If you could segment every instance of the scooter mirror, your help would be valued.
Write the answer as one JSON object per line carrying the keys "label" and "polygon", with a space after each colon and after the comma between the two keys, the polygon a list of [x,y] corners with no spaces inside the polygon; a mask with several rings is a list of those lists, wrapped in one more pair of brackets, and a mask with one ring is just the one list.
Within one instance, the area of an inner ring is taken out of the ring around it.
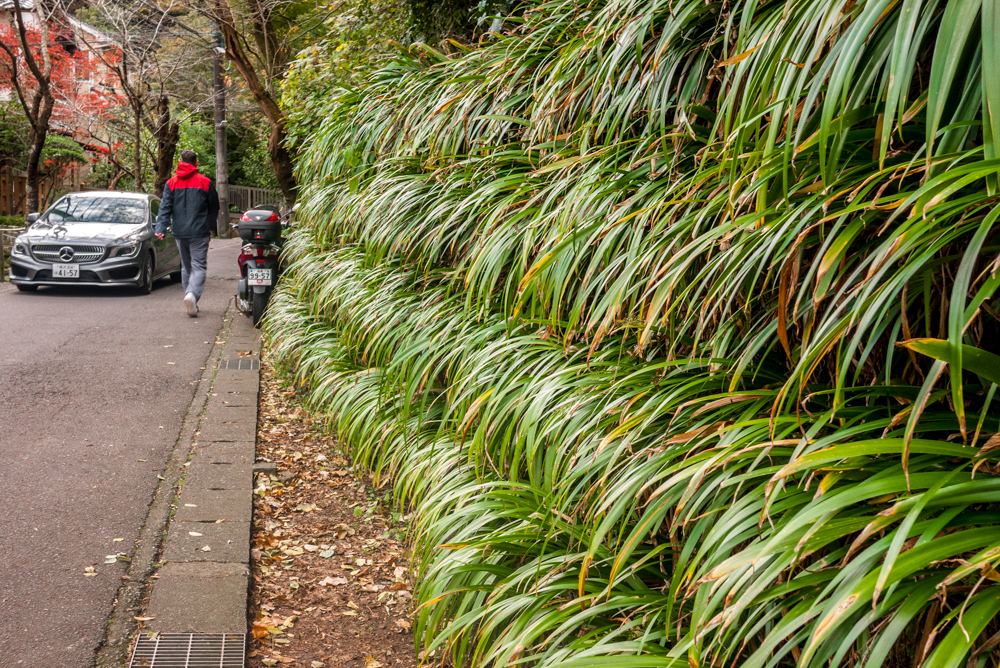
{"label": "scooter mirror", "polygon": [[293,206],[291,210],[293,213],[300,209],[301,204],[297,202],[293,205]]}

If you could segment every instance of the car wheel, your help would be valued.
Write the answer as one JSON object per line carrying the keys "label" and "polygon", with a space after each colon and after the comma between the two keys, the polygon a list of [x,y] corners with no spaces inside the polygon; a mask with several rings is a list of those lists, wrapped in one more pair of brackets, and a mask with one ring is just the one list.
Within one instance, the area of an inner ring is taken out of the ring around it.
{"label": "car wheel", "polygon": [[142,270],[142,280],[140,284],[137,288],[139,294],[146,295],[152,293],[153,281],[154,259],[152,253],[148,254]]}
{"label": "car wheel", "polygon": [[17,284],[16,286],[19,291],[24,292],[32,292],[37,291],[39,286],[35,285],[27,285]]}

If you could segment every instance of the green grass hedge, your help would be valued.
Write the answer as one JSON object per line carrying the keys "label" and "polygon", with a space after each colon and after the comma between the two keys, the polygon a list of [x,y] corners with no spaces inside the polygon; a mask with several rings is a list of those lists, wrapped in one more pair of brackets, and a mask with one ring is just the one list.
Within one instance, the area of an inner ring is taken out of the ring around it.
{"label": "green grass hedge", "polygon": [[287,245],[290,266],[266,323],[274,349],[357,458],[414,508],[418,641],[433,660],[460,665],[606,666],[996,666],[1000,603],[1000,468],[996,455],[1000,261],[997,216],[997,9],[990,3],[907,0],[748,2],[612,0],[585,3],[545,2],[508,21],[506,33],[448,54],[420,46],[334,100],[299,162],[305,221]]}

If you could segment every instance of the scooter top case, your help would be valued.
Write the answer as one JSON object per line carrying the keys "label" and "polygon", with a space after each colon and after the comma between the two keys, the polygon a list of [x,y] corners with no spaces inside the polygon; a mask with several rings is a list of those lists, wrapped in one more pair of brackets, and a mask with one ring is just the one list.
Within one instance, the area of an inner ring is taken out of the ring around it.
{"label": "scooter top case", "polygon": [[241,239],[246,242],[279,243],[281,239],[281,221],[277,211],[262,208],[250,210],[244,213],[239,222],[238,228]]}

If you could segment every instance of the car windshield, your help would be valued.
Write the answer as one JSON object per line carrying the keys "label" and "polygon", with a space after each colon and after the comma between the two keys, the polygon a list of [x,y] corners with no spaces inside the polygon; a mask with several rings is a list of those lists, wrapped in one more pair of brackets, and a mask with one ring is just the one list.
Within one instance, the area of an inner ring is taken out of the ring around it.
{"label": "car windshield", "polygon": [[86,195],[69,195],[62,198],[46,212],[44,219],[50,223],[94,222],[136,224],[145,223],[145,206],[141,199]]}

